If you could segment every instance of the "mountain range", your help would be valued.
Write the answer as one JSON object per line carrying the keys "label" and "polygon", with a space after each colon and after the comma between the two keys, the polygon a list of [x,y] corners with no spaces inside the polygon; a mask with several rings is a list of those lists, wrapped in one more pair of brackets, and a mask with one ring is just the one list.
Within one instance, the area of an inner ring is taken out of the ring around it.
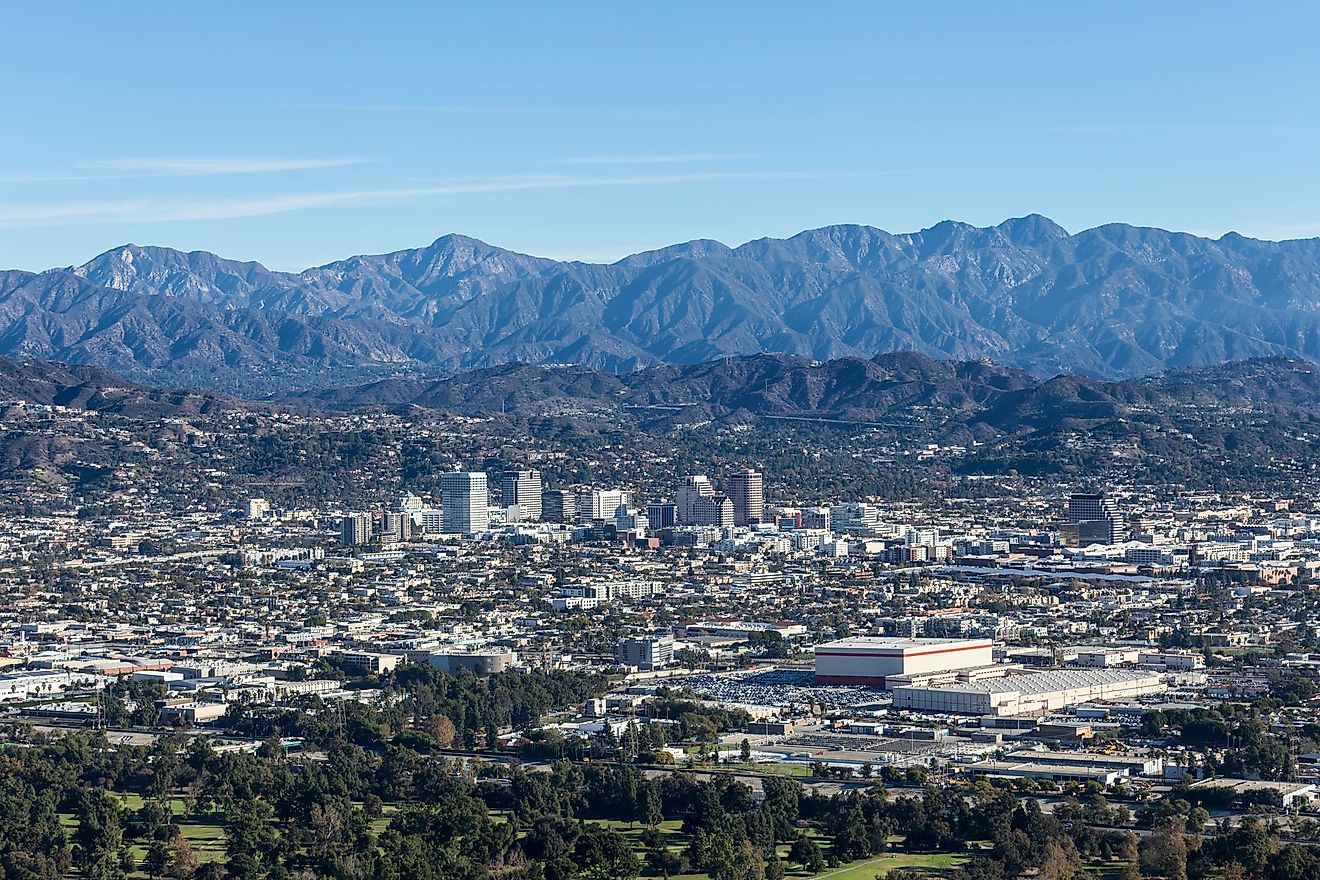
{"label": "mountain range", "polygon": [[1064,373],[1116,379],[1267,355],[1320,360],[1320,239],[1272,242],[1230,234],[1214,239],[1114,223],[1074,234],[1034,214],[985,228],[947,221],[913,234],[893,234],[868,226],[838,225],[732,247],[704,239],[637,254],[608,265],[558,261],[514,253],[459,235],[446,235],[427,247],[348,259],[294,274],[203,253],[125,244],[76,267],[40,272],[0,271],[0,355],[94,364],[151,384],[219,389],[251,395],[341,385],[389,376],[436,376],[508,363],[585,365],[607,371],[628,371],[654,364],[692,364],[766,351],[822,360],[907,350],[960,361],[987,359],[1042,377]]}

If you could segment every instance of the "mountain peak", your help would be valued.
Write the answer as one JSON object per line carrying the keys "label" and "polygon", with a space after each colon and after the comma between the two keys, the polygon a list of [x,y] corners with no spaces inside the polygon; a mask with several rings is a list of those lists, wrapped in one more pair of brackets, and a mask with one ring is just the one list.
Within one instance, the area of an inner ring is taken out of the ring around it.
{"label": "mountain peak", "polygon": [[487,243],[477,238],[454,232],[450,232],[440,236],[423,250],[430,250],[459,247],[488,249],[495,250],[503,250]]}
{"label": "mountain peak", "polygon": [[1052,220],[1040,214],[1032,213],[1022,217],[1008,219],[993,227],[1002,233],[1013,243],[1021,245],[1039,245],[1069,237],[1068,231]]}

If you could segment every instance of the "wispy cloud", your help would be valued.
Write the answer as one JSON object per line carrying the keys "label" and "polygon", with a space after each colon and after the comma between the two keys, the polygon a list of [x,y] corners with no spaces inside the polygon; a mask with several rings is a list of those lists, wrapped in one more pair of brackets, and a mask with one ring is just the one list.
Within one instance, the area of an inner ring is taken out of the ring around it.
{"label": "wispy cloud", "polygon": [[528,108],[473,105],[422,105],[375,103],[295,103],[269,105],[272,109],[306,111],[327,111],[339,113],[427,114],[484,115],[551,115],[554,111],[549,108]]}
{"label": "wispy cloud", "polygon": [[87,163],[83,167],[103,169],[107,171],[167,176],[243,174],[280,172],[331,168],[366,164],[373,160],[360,157],[297,158],[279,157],[199,157],[159,156],[99,160]]}
{"label": "wispy cloud", "polygon": [[717,162],[759,158],[763,154],[745,153],[693,153],[689,154],[614,155],[605,155],[574,157],[556,160],[554,164],[592,166],[593,165],[651,165]]}
{"label": "wispy cloud", "polygon": [[298,158],[284,157],[206,157],[158,156],[101,159],[76,163],[73,172],[37,174],[0,174],[0,183],[16,183],[82,181],[270,173],[333,168],[365,164],[374,160],[359,157]]}
{"label": "wispy cloud", "polygon": [[447,196],[515,191],[675,185],[696,183],[755,182],[874,177],[921,172],[888,171],[828,172],[804,171],[713,171],[669,174],[596,177],[546,175],[501,178],[482,181],[458,181],[418,187],[310,193],[295,193],[246,198],[136,199],[37,204],[0,203],[0,227],[78,225],[105,223],[148,223],[230,219],[277,214],[320,207],[398,203]]}

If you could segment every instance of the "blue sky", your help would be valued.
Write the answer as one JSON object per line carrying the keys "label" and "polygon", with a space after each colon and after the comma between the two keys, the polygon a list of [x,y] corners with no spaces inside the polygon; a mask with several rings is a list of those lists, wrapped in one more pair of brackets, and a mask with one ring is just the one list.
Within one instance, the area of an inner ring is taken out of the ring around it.
{"label": "blue sky", "polygon": [[980,224],[1040,211],[1073,230],[1117,220],[1218,236],[1229,229],[1269,239],[1320,236],[1320,63],[1314,50],[1320,10],[1316,4],[1120,3],[723,3],[587,4],[5,2],[0,81],[6,124],[0,143],[0,268],[72,265],[123,242],[210,250],[288,270],[426,243],[452,230],[527,253],[597,261],[696,237],[736,243],[842,221],[908,232],[950,217]]}

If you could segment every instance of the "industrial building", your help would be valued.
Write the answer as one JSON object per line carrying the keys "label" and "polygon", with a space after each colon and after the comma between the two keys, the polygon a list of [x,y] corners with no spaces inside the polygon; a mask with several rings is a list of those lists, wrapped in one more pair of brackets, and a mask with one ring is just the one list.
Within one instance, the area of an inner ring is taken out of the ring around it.
{"label": "industrial building", "polygon": [[497,649],[484,651],[439,652],[430,653],[425,660],[431,666],[455,676],[465,670],[477,676],[485,676],[503,672],[517,665],[517,654],[511,651]]}
{"label": "industrial building", "polygon": [[1317,789],[1313,784],[1298,782],[1289,782],[1218,777],[1201,780],[1192,784],[1191,789],[1231,791],[1235,797],[1235,801],[1243,803],[1255,803],[1268,802],[1276,799],[1280,806],[1291,809],[1306,803],[1315,797]]}
{"label": "industrial building", "polygon": [[893,704],[895,708],[926,712],[971,715],[1009,716],[1044,713],[1091,701],[1126,699],[1167,690],[1161,674],[1154,672],[1134,672],[1104,669],[1057,669],[1049,671],[1021,673],[983,680],[927,685],[906,685],[893,688]]}
{"label": "industrial building", "polygon": [[889,679],[950,672],[988,666],[993,663],[992,642],[988,639],[943,639],[933,638],[899,639],[880,637],[854,637],[818,645],[815,650],[815,676],[817,684],[856,684],[885,687]]}

